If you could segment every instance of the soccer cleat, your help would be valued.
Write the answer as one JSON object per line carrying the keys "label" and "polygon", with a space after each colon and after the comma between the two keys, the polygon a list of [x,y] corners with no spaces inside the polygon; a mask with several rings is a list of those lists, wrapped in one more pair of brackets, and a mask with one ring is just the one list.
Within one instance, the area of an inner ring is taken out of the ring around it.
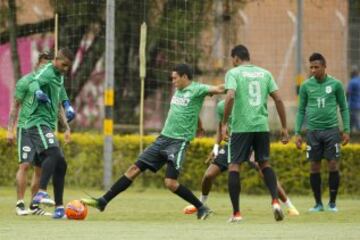
{"label": "soccer cleat", "polygon": [[51,199],[47,192],[39,192],[41,191],[37,192],[33,198],[32,203],[32,204],[37,205],[42,204],[48,206],[54,206],[55,204],[54,200]]}
{"label": "soccer cleat", "polygon": [[53,216],[52,214],[53,219],[61,219],[66,218],[64,207],[56,207]]}
{"label": "soccer cleat", "polygon": [[23,201],[19,201],[16,205],[16,215],[21,216],[25,216],[29,214],[29,212],[25,209],[25,205]]}
{"label": "soccer cleat", "polygon": [[273,212],[275,220],[278,221],[282,221],[284,219],[284,215],[281,208],[280,204],[278,202],[274,202],[272,205]]}
{"label": "soccer cleat", "polygon": [[197,212],[197,218],[200,220],[204,220],[213,212],[206,206],[204,205],[200,207]]}
{"label": "soccer cleat", "polygon": [[33,205],[33,203],[28,210],[29,214],[33,215],[42,216],[52,216],[52,213],[48,212],[41,208],[37,205]]}
{"label": "soccer cleat", "polygon": [[290,216],[299,216],[300,214],[298,210],[297,210],[295,206],[291,206],[293,207],[288,207],[287,210],[287,215]]}
{"label": "soccer cleat", "polygon": [[229,218],[228,223],[236,223],[241,222],[243,218],[242,217],[240,213],[241,212],[238,212],[234,214]]}
{"label": "soccer cleat", "polygon": [[101,198],[97,198],[91,197],[89,198],[84,198],[80,200],[83,204],[96,208],[100,211],[103,212],[107,204],[105,200],[106,199]]}
{"label": "soccer cleat", "polygon": [[183,210],[184,214],[192,214],[196,212],[197,212],[197,208],[196,207],[192,205],[190,205],[186,206]]}
{"label": "soccer cleat", "polygon": [[315,206],[309,209],[309,212],[319,212],[324,211],[324,208],[322,204],[320,203],[316,203]]}
{"label": "soccer cleat", "polygon": [[335,203],[329,203],[326,209],[326,211],[331,212],[338,212],[338,210]]}

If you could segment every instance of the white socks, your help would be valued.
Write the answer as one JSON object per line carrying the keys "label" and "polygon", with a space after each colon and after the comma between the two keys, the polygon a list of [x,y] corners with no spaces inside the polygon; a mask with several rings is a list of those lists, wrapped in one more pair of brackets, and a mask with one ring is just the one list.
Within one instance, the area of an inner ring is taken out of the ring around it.
{"label": "white socks", "polygon": [[284,203],[288,208],[292,208],[293,206],[293,205],[289,198],[286,199],[288,200]]}
{"label": "white socks", "polygon": [[204,205],[206,201],[207,201],[208,197],[208,196],[209,195],[202,195],[200,196],[200,200]]}

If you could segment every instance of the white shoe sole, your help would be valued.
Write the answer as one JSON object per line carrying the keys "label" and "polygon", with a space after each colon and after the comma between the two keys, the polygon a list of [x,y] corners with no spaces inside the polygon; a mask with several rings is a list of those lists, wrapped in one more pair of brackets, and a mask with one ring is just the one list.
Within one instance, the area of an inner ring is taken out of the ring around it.
{"label": "white shoe sole", "polygon": [[26,210],[16,209],[16,215],[20,216],[24,216],[29,215],[29,212]]}
{"label": "white shoe sole", "polygon": [[54,206],[55,206],[55,204],[54,200],[50,199],[41,199],[40,202],[40,204],[51,207]]}

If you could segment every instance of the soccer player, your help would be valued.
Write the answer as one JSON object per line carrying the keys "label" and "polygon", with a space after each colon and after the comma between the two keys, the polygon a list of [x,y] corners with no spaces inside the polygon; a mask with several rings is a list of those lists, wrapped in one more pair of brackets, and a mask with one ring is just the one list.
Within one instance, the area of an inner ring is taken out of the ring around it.
{"label": "soccer player", "polygon": [[337,106],[339,106],[344,128],[342,135],[342,141],[345,146],[349,141],[350,126],[348,105],[347,104],[344,89],[342,83],[338,80],[326,73],[326,59],[319,53],[314,53],[309,57],[311,75],[313,75],[301,85],[299,95],[299,102],[296,119],[295,133],[296,135],[296,145],[300,150],[303,142],[300,132],[304,119],[306,115],[307,141],[307,157],[310,161],[310,183],[315,199],[315,206],[308,211],[315,212],[324,211],[321,195],[321,177],[320,173],[321,167],[321,161],[324,157],[328,162],[329,176],[329,189],[330,199],[326,210],[334,212],[338,211],[336,204],[336,198],[340,181],[338,160],[340,156],[340,150],[341,134],[338,127]]}
{"label": "soccer player", "polygon": [[164,127],[160,135],[153,144],[148,147],[139,157],[137,161],[132,165],[129,168],[101,198],[86,198],[81,201],[88,205],[97,208],[102,212],[110,201],[119,194],[128,188],[136,178],[143,172],[148,169],[155,172],[167,164],[164,183],[168,189],[186,201],[194,205],[198,210],[197,217],[202,220],[207,218],[210,213],[210,209],[203,205],[188,188],[182,185],[177,181],[185,156],[185,152],[190,141],[194,138],[198,124],[198,116],[202,106],[205,97],[214,94],[220,94],[224,92],[224,86],[211,86],[192,81],[192,71],[188,65],[184,64],[179,64],[173,70],[171,76],[173,85],[177,88],[172,98],[170,107]]}
{"label": "soccer player", "polygon": [[[39,157],[36,153],[34,148],[22,130],[25,122],[28,117],[30,108],[32,102],[33,96],[27,91],[29,83],[32,81],[33,73],[31,73],[26,75],[17,81],[15,94],[12,106],[10,111],[7,135],[7,140],[9,144],[13,144],[15,141],[15,129],[17,117],[18,117],[17,126],[19,163],[19,167],[16,175],[17,193],[16,214],[21,216],[29,214],[40,215],[52,215],[46,212],[38,206],[35,206],[31,204],[29,210],[25,209],[24,197],[26,188],[27,172],[31,164],[34,166],[34,172],[31,185],[31,196],[34,196],[38,190],[41,171],[41,162]],[[47,51],[40,53],[35,69],[35,70],[44,64],[48,63],[54,57]],[[68,130],[65,132],[66,140],[67,142],[70,132],[67,123],[62,122]]]}
{"label": "soccer player", "polygon": [[[223,138],[221,132],[221,120],[223,119],[224,107],[224,100],[221,100],[217,105],[216,110],[217,116],[219,121],[215,139],[215,143],[213,147],[212,154],[212,160],[209,166],[204,174],[202,181],[202,193],[200,197],[200,201],[205,204],[207,200],[212,187],[213,183],[217,177],[228,169],[228,149],[227,142],[221,149],[220,145]],[[295,216],[300,215],[298,211],[287,196],[279,181],[277,181],[277,188],[279,197],[284,204],[285,204],[287,208],[287,212],[289,216]],[[190,205],[184,208],[184,214],[191,214],[197,211],[194,205]],[[249,163],[251,163],[250,166],[258,171],[261,177],[263,178],[263,175],[259,166],[256,162],[250,159]],[[229,221],[232,222],[238,222],[242,220],[241,214],[238,216],[232,216]],[[229,122],[231,122],[231,115],[229,118]],[[230,128],[227,132],[231,132]]]}
{"label": "soccer player", "polygon": [[[73,58],[73,54],[67,49],[60,49],[57,55],[53,61],[45,65],[35,73],[33,79],[28,88],[35,98],[31,107],[30,114],[25,123],[25,133],[28,137],[42,159],[41,167],[42,171],[40,182],[39,190],[32,199],[32,204],[37,205],[42,204],[51,206],[56,205],[55,211],[53,217],[58,218],[64,217],[63,197],[64,183],[67,165],[57,139],[54,133],[56,126],[58,113],[61,102],[60,96],[63,88],[63,83],[64,79],[63,75],[67,73],[71,65]],[[47,186],[51,177],[53,177],[54,192],[55,198],[55,202],[50,198],[47,192]],[[63,103],[67,116],[74,116],[75,113],[67,100]]]}
{"label": "soccer player", "polygon": [[243,45],[238,45],[233,48],[231,54],[234,67],[227,72],[225,78],[225,88],[227,92],[225,97],[224,112],[221,129],[223,138],[227,136],[229,115],[232,115],[231,128],[231,134],[229,144],[229,162],[228,169],[229,173],[228,184],[229,193],[233,209],[233,219],[241,218],[239,204],[240,186],[239,167],[242,162],[249,161],[251,151],[253,150],[255,155],[255,161],[258,163],[264,178],[265,183],[269,190],[272,198],[272,207],[274,215],[276,221],[282,221],[284,216],[279,203],[278,196],[276,175],[269,163],[270,141],[268,119],[267,102],[269,94],[273,98],[282,126],[281,132],[282,138],[281,140],[285,145],[288,141],[288,133],[284,105],[279,95],[277,86],[270,72],[257,66],[250,64],[250,55],[248,49]]}

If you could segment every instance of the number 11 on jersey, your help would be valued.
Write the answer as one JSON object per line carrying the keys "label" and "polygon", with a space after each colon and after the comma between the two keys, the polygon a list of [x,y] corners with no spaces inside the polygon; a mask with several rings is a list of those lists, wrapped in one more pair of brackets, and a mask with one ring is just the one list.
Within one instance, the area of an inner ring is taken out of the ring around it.
{"label": "number 11 on jersey", "polygon": [[318,108],[325,108],[325,98],[319,97],[317,98]]}

